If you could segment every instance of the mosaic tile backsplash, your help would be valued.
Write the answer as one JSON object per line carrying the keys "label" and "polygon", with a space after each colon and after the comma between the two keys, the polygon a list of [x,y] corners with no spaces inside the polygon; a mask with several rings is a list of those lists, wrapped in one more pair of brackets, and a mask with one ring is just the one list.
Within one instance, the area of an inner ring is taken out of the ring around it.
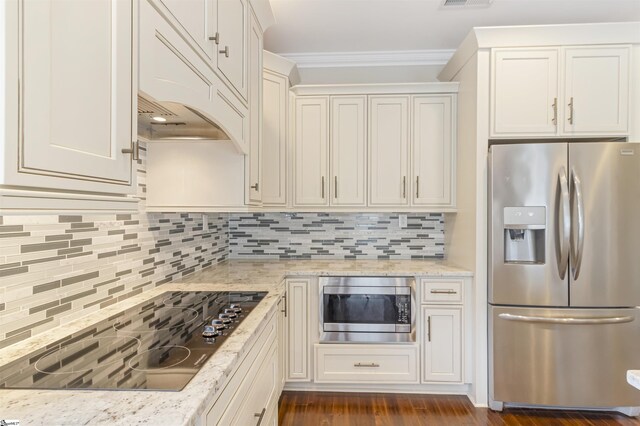
{"label": "mosaic tile backsplash", "polygon": [[139,212],[135,214],[121,214],[42,216],[0,216],[0,348],[4,347],[49,329],[197,270],[224,261],[228,256],[228,214],[211,214],[207,216],[208,230],[203,230],[203,214],[164,214],[144,212],[145,192],[145,149],[141,148],[142,159],[138,165],[138,195],[140,199]]}
{"label": "mosaic tile backsplash", "polygon": [[311,259],[424,259],[444,257],[444,214],[408,214],[407,227],[403,228],[399,227],[398,214],[372,213],[361,214],[343,213],[252,213],[250,214],[231,214],[229,220],[230,258],[258,257],[268,259],[290,258]]}

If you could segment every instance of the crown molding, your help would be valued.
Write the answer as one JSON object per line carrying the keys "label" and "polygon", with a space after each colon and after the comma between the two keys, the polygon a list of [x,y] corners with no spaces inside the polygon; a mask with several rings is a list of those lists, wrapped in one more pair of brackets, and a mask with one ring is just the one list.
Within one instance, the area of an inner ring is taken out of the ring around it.
{"label": "crown molding", "polygon": [[436,65],[445,65],[453,55],[456,50],[448,49],[435,49],[433,50],[389,51],[347,52],[327,52],[305,53],[287,53],[279,55],[296,63],[299,68],[324,68],[347,67],[395,66]]}

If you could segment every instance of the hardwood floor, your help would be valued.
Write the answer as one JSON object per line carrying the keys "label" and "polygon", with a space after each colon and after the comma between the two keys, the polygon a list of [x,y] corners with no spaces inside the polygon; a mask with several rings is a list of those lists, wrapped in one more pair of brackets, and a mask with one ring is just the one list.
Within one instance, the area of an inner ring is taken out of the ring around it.
{"label": "hardwood floor", "polygon": [[497,413],[485,408],[475,408],[467,398],[463,396],[399,394],[369,394],[313,392],[295,392],[285,391],[281,397],[279,409],[279,426],[399,426],[444,425],[448,426],[467,425],[514,425],[519,426],[552,425],[640,425],[640,421],[616,413],[514,409],[506,410],[502,413]]}

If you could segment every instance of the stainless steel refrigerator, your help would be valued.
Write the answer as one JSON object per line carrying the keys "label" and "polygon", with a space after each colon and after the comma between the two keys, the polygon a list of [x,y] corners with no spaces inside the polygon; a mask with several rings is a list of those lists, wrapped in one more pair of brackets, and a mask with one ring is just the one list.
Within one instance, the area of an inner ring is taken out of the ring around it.
{"label": "stainless steel refrigerator", "polygon": [[489,157],[489,266],[489,396],[491,409],[501,410],[504,404],[615,409],[629,415],[640,415],[640,391],[626,383],[626,370],[640,368],[640,143],[592,142],[588,143],[544,143],[492,145]]}

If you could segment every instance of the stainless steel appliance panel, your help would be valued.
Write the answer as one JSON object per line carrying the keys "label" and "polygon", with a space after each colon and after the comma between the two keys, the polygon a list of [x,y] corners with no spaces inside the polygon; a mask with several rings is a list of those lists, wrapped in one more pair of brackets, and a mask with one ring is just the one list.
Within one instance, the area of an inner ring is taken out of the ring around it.
{"label": "stainless steel appliance panel", "polygon": [[569,157],[571,192],[571,214],[572,218],[571,249],[570,304],[577,307],[607,307],[640,306],[640,143],[577,143],[569,145]]}
{"label": "stainless steel appliance panel", "polygon": [[569,247],[569,203],[567,157],[568,144],[562,143],[547,144],[521,144],[493,145],[490,150],[489,165],[489,303],[534,306],[568,306],[569,300],[567,275]]}
{"label": "stainless steel appliance panel", "polygon": [[640,392],[626,382],[626,370],[638,367],[640,348],[640,308],[614,309],[583,309],[567,308],[563,309],[496,307],[490,307],[489,317],[490,323],[490,357],[494,360],[490,364],[490,400],[509,403],[573,407],[640,407]]}

